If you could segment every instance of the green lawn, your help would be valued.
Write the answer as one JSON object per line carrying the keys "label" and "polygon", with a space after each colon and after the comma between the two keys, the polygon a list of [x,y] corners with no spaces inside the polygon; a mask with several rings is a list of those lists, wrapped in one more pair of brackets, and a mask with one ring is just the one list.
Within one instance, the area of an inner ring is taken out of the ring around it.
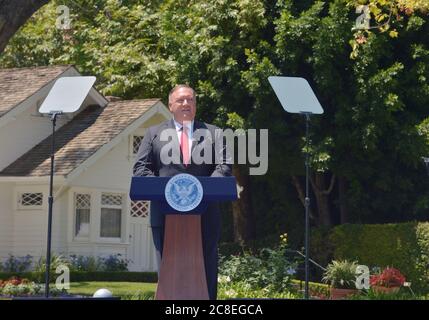
{"label": "green lawn", "polygon": [[156,289],[156,283],[128,282],[72,282],[70,285],[70,290],[67,291],[72,294],[92,296],[97,290],[102,288],[110,290],[114,296],[119,296],[123,299],[153,299]]}

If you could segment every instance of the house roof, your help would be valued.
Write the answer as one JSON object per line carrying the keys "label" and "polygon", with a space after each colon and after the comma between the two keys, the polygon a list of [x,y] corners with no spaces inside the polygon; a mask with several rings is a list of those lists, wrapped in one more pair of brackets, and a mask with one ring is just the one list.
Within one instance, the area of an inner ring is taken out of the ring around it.
{"label": "house roof", "polygon": [[68,69],[73,67],[70,65],[58,65],[56,66],[42,67],[20,68],[0,69],[0,117],[1,117],[20,103],[53,80]]}
{"label": "house roof", "polygon": [[[111,102],[105,107],[95,106],[89,106],[57,131],[55,135],[55,175],[62,175],[66,176],[70,173],[103,146],[109,142],[140,117],[151,107],[161,100],[158,99],[147,99],[143,100],[127,100]],[[26,153],[0,172],[0,176],[46,176],[50,174],[50,161],[51,143],[52,135],[44,140]]]}

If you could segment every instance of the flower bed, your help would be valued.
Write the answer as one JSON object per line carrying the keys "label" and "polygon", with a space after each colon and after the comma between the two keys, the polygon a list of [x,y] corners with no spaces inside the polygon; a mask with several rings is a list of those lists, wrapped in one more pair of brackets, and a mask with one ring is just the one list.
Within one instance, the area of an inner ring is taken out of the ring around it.
{"label": "flower bed", "polygon": [[[32,297],[43,296],[44,292],[44,287],[40,284],[38,284],[27,279],[22,279],[17,277],[13,277],[7,280],[0,280],[0,297],[6,298],[21,297]],[[53,296],[65,295],[68,293],[64,290],[59,290],[56,288],[50,288],[50,295]]]}

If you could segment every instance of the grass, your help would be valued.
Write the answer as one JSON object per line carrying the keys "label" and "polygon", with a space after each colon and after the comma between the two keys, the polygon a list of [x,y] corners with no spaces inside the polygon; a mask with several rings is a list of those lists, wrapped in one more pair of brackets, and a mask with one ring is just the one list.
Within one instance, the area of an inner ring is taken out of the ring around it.
{"label": "grass", "polygon": [[142,300],[153,299],[156,289],[156,283],[128,282],[71,282],[70,285],[70,290],[67,292],[71,294],[81,295],[92,296],[97,290],[102,288],[107,289],[112,292],[113,296],[121,297],[121,299],[130,300]]}

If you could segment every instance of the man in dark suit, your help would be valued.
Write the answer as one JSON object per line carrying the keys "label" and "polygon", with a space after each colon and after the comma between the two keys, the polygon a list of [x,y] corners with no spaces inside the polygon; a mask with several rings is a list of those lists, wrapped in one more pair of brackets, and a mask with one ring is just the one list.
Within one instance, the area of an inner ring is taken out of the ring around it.
{"label": "man in dark suit", "polygon": [[[195,120],[196,108],[196,98],[195,91],[187,85],[179,85],[170,90],[168,106],[174,118],[147,129],[139,150],[133,170],[134,176],[172,176],[182,173],[186,173],[196,176],[203,176],[222,177],[231,175],[231,163],[218,128],[212,125]],[[201,225],[204,258],[207,282],[210,299],[216,299],[217,293],[218,256],[217,250],[221,227],[220,212],[218,204],[210,204],[207,212],[202,215]],[[163,247],[165,216],[160,212],[158,202],[151,201],[150,220],[154,244],[157,252],[159,270]],[[198,151],[199,156],[208,149],[212,150],[209,154],[210,161],[194,163],[193,159]],[[172,133],[171,138],[166,142],[165,135],[166,131]],[[178,155],[174,161],[166,162],[166,156],[174,160],[174,154]],[[215,147],[216,143],[221,138],[220,149]],[[166,155],[165,150],[169,151]]]}

